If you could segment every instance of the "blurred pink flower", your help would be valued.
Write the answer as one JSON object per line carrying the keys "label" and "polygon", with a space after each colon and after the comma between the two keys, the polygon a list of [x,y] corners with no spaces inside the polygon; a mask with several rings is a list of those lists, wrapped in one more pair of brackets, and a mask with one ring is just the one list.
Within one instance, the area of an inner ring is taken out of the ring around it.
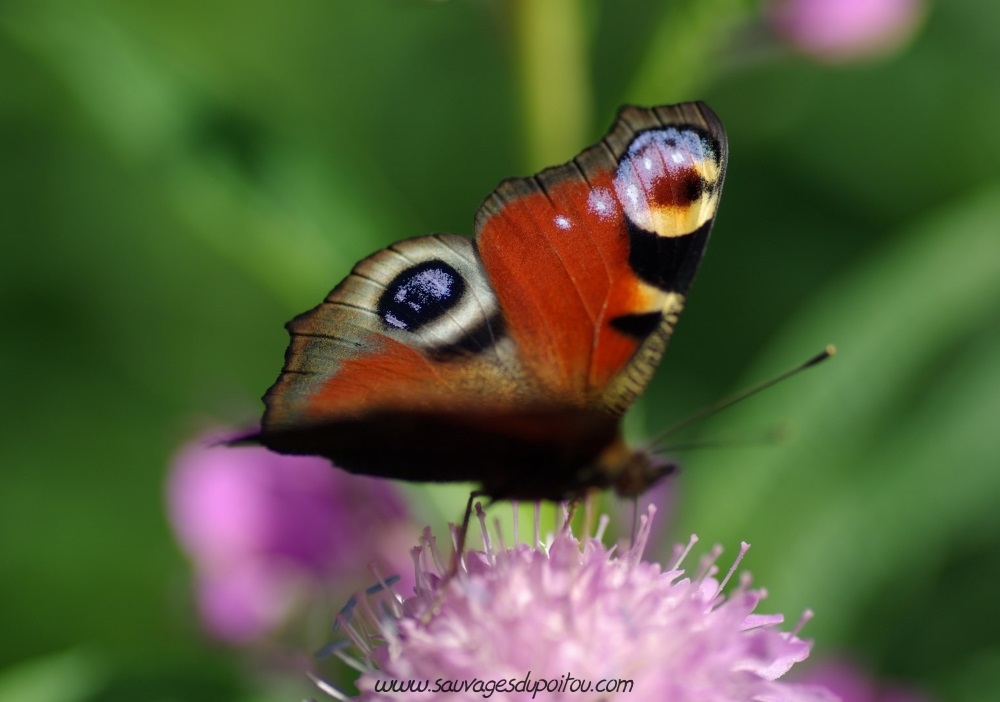
{"label": "blurred pink flower", "polygon": [[248,560],[216,571],[199,574],[196,583],[197,603],[203,626],[217,638],[231,642],[247,642],[278,630],[290,617],[302,600],[311,593],[310,583],[300,571],[260,560]]}
{"label": "blurred pink flower", "polygon": [[[600,541],[609,520],[603,518],[596,537],[579,540],[564,528],[546,544],[494,547],[480,512],[485,551],[467,553],[456,577],[444,578],[446,565],[428,531],[414,554],[417,584],[415,596],[405,599],[381,593],[381,602],[360,601],[337,620],[364,659],[353,661],[341,646],[326,649],[364,671],[357,682],[361,700],[480,700],[493,696],[505,700],[547,699],[586,702],[613,699],[658,702],[729,702],[739,700],[830,702],[836,699],[820,687],[779,680],[793,665],[809,656],[810,643],[777,628],[783,616],[753,613],[764,592],[750,589],[745,577],[724,597],[721,592],[745,551],[746,546],[723,581],[716,580],[718,548],[702,559],[692,574],[680,568],[695,540],[682,552],[676,552],[670,570],[641,560],[654,508],[641,518],[636,544],[616,555]],[[411,680],[428,684],[425,692],[397,692]],[[599,681],[611,681],[619,694],[598,690]],[[320,687],[333,696],[343,698],[340,692],[320,680]]]}
{"label": "blurred pink flower", "polygon": [[406,504],[388,481],[352,475],[319,458],[283,456],[259,447],[232,448],[216,445],[219,433],[188,444],[174,457],[167,487],[168,513],[177,538],[193,562],[197,575],[199,609],[207,629],[223,640],[242,641],[266,635],[283,623],[308,588],[346,580],[348,590],[373,578],[366,566],[374,560],[386,575],[405,573],[413,568],[408,561],[387,555],[405,553],[400,541],[417,533],[407,518]]}
{"label": "blurred pink flower", "polygon": [[840,698],[842,702],[929,702],[930,698],[914,690],[875,679],[863,672],[861,668],[845,660],[839,659],[823,659],[808,668],[796,679],[800,682],[825,686]]}
{"label": "blurred pink flower", "polygon": [[888,53],[900,47],[914,35],[924,15],[923,0],[771,0],[766,10],[769,23],[780,36],[803,52],[819,59],[834,62],[848,61]]}

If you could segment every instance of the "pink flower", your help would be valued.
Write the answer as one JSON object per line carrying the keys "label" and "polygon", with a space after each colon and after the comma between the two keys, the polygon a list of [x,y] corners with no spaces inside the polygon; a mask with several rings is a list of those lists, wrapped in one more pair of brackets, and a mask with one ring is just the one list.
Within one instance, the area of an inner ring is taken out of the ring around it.
{"label": "pink flower", "polygon": [[914,35],[924,15],[923,0],[772,0],[766,11],[770,24],[781,37],[805,53],[825,61],[838,62],[885,54],[897,49]]}
{"label": "pink flower", "polygon": [[249,559],[218,570],[213,569],[197,575],[196,588],[198,606],[203,626],[218,639],[231,642],[248,642],[279,629],[292,615],[298,605],[312,594],[311,580],[298,570],[280,566],[263,560]]}
{"label": "pink flower", "polygon": [[218,434],[190,443],[175,456],[167,487],[168,512],[179,541],[193,562],[196,569],[199,607],[206,629],[223,640],[243,641],[264,636],[286,621],[296,602],[321,584],[347,579],[348,591],[371,578],[367,563],[379,562],[383,573],[409,572],[409,564],[387,556],[416,533],[408,521],[404,502],[388,482],[348,474],[317,458],[281,456],[259,447],[235,448],[215,445]]}
{"label": "pink flower", "polygon": [[928,702],[929,698],[916,691],[875,679],[865,673],[857,666],[845,660],[825,659],[807,668],[803,675],[797,676],[799,681],[812,684],[823,685],[840,697],[842,702]]}
{"label": "pink flower", "polygon": [[[777,628],[783,616],[753,613],[764,592],[750,589],[744,576],[727,597],[720,594],[746,549],[746,544],[722,583],[716,579],[718,548],[702,559],[692,575],[681,569],[695,538],[667,570],[641,560],[654,508],[641,518],[636,545],[617,554],[599,541],[609,520],[603,518],[596,537],[579,540],[564,528],[545,545],[494,546],[480,511],[486,551],[467,553],[456,577],[445,579],[446,565],[428,532],[415,552],[417,594],[407,599],[386,595],[381,617],[371,597],[352,609],[362,621],[344,615],[338,620],[361,653],[362,660],[352,660],[341,648],[332,651],[364,671],[357,682],[361,700],[481,700],[495,694],[501,700],[572,700],[580,702],[617,699],[639,702],[726,702],[740,700],[815,702],[835,700],[821,688],[785,682],[780,679],[794,664],[807,658],[811,644]],[[319,685],[335,697],[344,697],[325,682]]]}

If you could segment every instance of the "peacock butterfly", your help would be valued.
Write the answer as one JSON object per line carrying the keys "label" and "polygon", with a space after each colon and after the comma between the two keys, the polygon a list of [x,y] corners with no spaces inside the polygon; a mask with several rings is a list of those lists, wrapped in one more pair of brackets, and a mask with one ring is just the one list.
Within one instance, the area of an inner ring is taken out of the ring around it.
{"label": "peacock butterfly", "polygon": [[351,472],[414,481],[474,481],[491,498],[564,500],[582,497],[589,489],[613,487],[621,496],[637,496],[672,470],[670,464],[645,452],[627,449],[621,434],[621,416],[648,384],[671,336],[706,245],[718,205],[727,161],[727,139],[717,116],[701,102],[651,108],[623,107],[607,136],[569,162],[531,176],[503,181],[477,210],[474,239],[448,233],[403,240],[362,260],[322,303],[286,325],[291,337],[282,373],[266,394],[261,431],[249,438],[279,453],[320,455]]}

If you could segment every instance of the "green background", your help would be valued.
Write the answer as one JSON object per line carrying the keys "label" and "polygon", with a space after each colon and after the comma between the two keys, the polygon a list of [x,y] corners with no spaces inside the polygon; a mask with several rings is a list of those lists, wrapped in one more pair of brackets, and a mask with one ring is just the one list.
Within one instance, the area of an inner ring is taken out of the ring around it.
{"label": "green background", "polygon": [[[721,0],[581,2],[266,0],[5,0],[0,3],[0,362],[4,378],[0,479],[0,700],[55,701],[294,699],[309,687],[260,675],[245,652],[213,646],[200,636],[189,599],[189,570],[164,521],[162,487],[170,454],[206,423],[250,423],[281,364],[287,318],[312,306],[363,256],[399,238],[439,231],[470,233],[476,206],[499,180],[566,160],[605,131],[618,105],[706,99],[727,124],[731,165],[713,239],[677,335],[628,429],[640,437],[836,343],[836,359],[699,426],[690,437],[733,443],[729,448],[684,454],[676,514],[662,520],[678,540],[697,530],[704,543],[754,543],[744,566],[771,592],[763,611],[817,611],[805,634],[818,640],[814,656],[847,651],[875,672],[956,701],[1000,698],[1000,253],[1000,5],[966,0],[936,3],[912,46],[889,58],[830,67],[795,55],[766,36],[756,3]],[[460,490],[434,493],[436,530],[462,509]],[[738,445],[780,424],[790,439],[763,446]]]}

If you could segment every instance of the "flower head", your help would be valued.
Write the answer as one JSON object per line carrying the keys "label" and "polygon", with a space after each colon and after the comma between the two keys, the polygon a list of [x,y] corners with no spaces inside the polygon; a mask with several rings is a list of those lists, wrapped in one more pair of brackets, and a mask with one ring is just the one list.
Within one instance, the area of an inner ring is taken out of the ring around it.
{"label": "flower head", "polygon": [[819,59],[832,62],[848,61],[892,52],[914,36],[924,13],[922,0],[772,0],[767,10],[768,19],[776,32],[803,52]]}
{"label": "flower head", "polygon": [[745,576],[727,597],[720,593],[739,562],[739,557],[722,582],[716,579],[718,548],[703,559],[692,575],[681,568],[695,539],[677,553],[669,570],[641,560],[655,508],[642,518],[636,544],[618,554],[600,543],[608,519],[603,518],[596,537],[579,540],[565,527],[543,545],[494,546],[479,509],[485,549],[466,554],[456,577],[445,577],[446,567],[429,532],[415,551],[416,587],[412,598],[389,597],[386,610],[378,617],[370,601],[362,609],[369,617],[360,624],[343,615],[340,622],[362,654],[364,661],[351,661],[364,671],[357,683],[363,700],[481,700],[495,693],[503,700],[529,700],[544,690],[542,699],[603,700],[613,699],[716,702],[735,700],[834,700],[821,689],[778,680],[793,664],[808,657],[810,644],[793,633],[778,630],[782,616],[753,613],[764,592],[751,589]]}
{"label": "flower head", "polygon": [[407,520],[405,504],[389,483],[336,470],[324,459],[278,455],[259,447],[233,449],[216,445],[217,434],[188,444],[174,457],[167,487],[168,514],[179,541],[195,565],[199,609],[206,628],[222,640],[243,641],[266,635],[284,622],[297,603],[318,585],[348,578],[355,588],[362,578],[370,578],[366,565],[373,560],[394,571],[408,566],[389,557],[402,539],[411,539],[414,531]]}

